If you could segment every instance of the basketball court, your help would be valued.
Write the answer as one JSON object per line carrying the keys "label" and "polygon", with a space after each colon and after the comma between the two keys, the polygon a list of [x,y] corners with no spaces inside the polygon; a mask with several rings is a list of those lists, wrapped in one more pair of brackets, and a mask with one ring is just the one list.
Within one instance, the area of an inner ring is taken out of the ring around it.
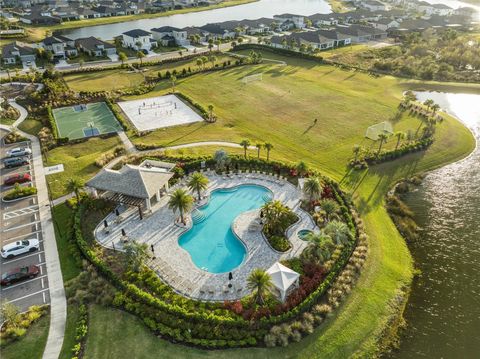
{"label": "basketball court", "polygon": [[203,118],[175,95],[164,95],[166,96],[155,97],[129,101],[119,102],[118,104],[129,119],[131,123],[135,126],[138,131],[148,131],[168,127],[193,123],[203,121]]}
{"label": "basketball court", "polygon": [[58,129],[59,137],[67,137],[71,140],[96,136],[103,134],[121,131],[123,130],[108,106],[103,102],[82,104],[72,106],[53,109],[52,112]]}

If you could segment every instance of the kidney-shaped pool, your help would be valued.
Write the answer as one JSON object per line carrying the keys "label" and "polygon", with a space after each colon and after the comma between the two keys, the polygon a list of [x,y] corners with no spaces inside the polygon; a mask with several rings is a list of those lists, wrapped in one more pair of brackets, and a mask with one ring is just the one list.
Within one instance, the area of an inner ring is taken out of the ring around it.
{"label": "kidney-shaped pool", "polygon": [[244,212],[259,208],[272,197],[271,192],[265,187],[254,185],[241,185],[230,189],[220,189],[212,191],[209,203],[201,207],[192,214],[194,224],[190,230],[181,235],[178,241],[179,245],[189,253],[194,264],[198,267],[212,273],[222,273],[231,271],[242,263],[246,255],[246,249],[244,245],[233,233],[231,229],[231,224],[238,215]]}

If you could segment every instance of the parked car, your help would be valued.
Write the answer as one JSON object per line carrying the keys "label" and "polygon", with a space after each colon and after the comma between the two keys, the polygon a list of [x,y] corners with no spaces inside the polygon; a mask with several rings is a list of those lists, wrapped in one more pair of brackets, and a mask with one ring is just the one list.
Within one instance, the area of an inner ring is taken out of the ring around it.
{"label": "parked car", "polygon": [[32,152],[30,148],[24,147],[18,147],[7,151],[6,154],[7,157],[12,157],[27,156],[31,154]]}
{"label": "parked car", "polygon": [[40,272],[39,266],[34,265],[26,266],[16,268],[10,271],[6,272],[2,274],[0,284],[3,286],[7,286],[27,279],[31,279],[37,276]]}
{"label": "parked car", "polygon": [[8,158],[4,160],[4,165],[6,168],[17,167],[25,165],[27,165],[31,162],[30,161],[27,157],[11,157],[13,158]]}
{"label": "parked car", "polygon": [[10,243],[1,248],[0,253],[1,257],[6,258],[4,259],[9,259],[22,254],[39,250],[39,240],[36,238],[30,238],[32,239],[27,239]]}
{"label": "parked car", "polygon": [[29,173],[26,173],[22,174],[15,174],[6,178],[4,181],[4,185],[13,185],[17,183],[24,183],[29,182],[31,181],[31,177]]}

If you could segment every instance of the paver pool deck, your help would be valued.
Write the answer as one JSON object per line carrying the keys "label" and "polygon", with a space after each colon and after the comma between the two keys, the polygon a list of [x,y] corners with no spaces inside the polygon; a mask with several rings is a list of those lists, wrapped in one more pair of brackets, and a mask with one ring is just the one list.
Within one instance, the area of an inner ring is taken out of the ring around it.
{"label": "paver pool deck", "polygon": [[[129,209],[118,217],[113,213],[105,217],[109,224],[108,232],[104,229],[103,220],[96,228],[95,235],[98,242],[108,248],[122,249],[123,239],[121,229],[125,230],[128,238],[153,246],[156,258],[149,262],[150,267],[167,283],[176,291],[188,297],[204,300],[235,300],[247,295],[246,280],[252,270],[259,268],[267,269],[277,261],[301,255],[300,254],[308,244],[296,235],[302,229],[319,230],[310,215],[300,208],[301,190],[290,183],[265,174],[241,174],[230,177],[222,176],[211,173],[205,173],[210,181],[206,194],[207,199],[212,190],[223,188],[229,188],[245,184],[252,184],[264,186],[272,192],[274,200],[279,200],[293,210],[300,219],[287,230],[287,236],[292,245],[292,249],[284,253],[277,252],[269,244],[263,235],[259,215],[259,209],[242,213],[232,223],[232,230],[244,244],[247,250],[247,254],[242,264],[232,271],[233,281],[228,281],[228,273],[214,274],[198,268],[192,261],[189,253],[177,244],[180,235],[191,228],[192,222],[190,217],[186,227],[179,226],[174,220],[179,216],[167,207],[168,196],[163,196],[157,204],[152,207],[152,213],[145,215],[141,221],[137,209]],[[170,192],[185,185],[185,180],[170,189]],[[229,283],[233,284],[231,288],[226,287]],[[205,204],[204,199],[198,206]]]}

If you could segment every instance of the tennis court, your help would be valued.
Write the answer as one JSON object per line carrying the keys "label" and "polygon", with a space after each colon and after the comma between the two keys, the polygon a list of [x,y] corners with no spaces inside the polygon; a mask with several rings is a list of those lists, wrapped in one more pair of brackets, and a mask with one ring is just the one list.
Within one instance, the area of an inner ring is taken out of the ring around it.
{"label": "tennis court", "polygon": [[91,103],[53,109],[52,112],[58,128],[59,137],[67,137],[71,140],[95,136],[108,133],[121,131],[123,129],[105,102],[99,102],[97,103]]}

